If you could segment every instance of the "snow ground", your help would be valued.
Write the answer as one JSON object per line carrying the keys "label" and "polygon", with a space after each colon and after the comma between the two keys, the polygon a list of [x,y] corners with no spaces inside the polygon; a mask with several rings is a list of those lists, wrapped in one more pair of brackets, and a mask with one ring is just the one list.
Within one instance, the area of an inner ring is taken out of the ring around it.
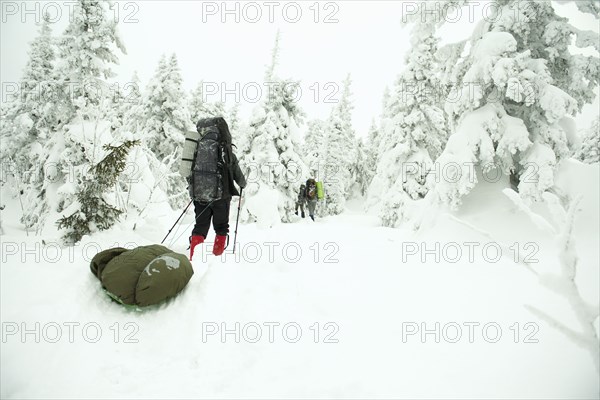
{"label": "snow ground", "polygon": [[[232,398],[325,398],[597,398],[600,391],[599,378],[590,355],[523,306],[532,304],[578,331],[577,321],[565,298],[541,286],[537,278],[505,248],[497,262],[486,261],[481,247],[492,240],[509,247],[516,241],[524,255],[532,253],[524,245],[532,241],[540,248],[531,258],[539,260],[532,268],[545,272],[558,272],[557,249],[550,234],[538,227],[501,192],[505,185],[481,183],[465,199],[462,212],[436,214],[420,232],[379,227],[376,217],[362,214],[360,202],[352,202],[344,215],[313,221],[306,219],[264,230],[252,224],[239,226],[238,258],[229,254],[220,258],[199,254],[193,262],[195,273],[185,291],[165,304],[141,311],[126,309],[107,298],[89,269],[89,260],[98,250],[117,245],[129,247],[160,242],[179,213],[158,211],[151,217],[130,217],[110,230],[87,237],[74,248],[58,248],[56,231],[48,230],[41,237],[27,236],[18,223],[19,203],[3,186],[2,266],[0,272],[2,336],[1,367],[1,398]],[[598,184],[588,174],[598,177],[598,165],[587,167],[585,180],[564,179],[565,191],[585,194],[575,232],[580,262],[577,281],[588,303],[598,305]],[[414,246],[434,249],[437,241],[454,258],[452,242],[458,243],[464,254],[458,262],[436,261],[433,254],[410,254]],[[185,253],[188,232],[184,233],[171,248]],[[478,243],[471,263],[464,242]],[[494,246],[489,246],[488,258],[495,257]],[[191,213],[184,218],[184,227],[193,219]],[[434,333],[439,322],[439,344]],[[431,331],[421,338],[422,327]],[[230,330],[223,339],[222,327]],[[240,323],[237,342],[235,324]]]}

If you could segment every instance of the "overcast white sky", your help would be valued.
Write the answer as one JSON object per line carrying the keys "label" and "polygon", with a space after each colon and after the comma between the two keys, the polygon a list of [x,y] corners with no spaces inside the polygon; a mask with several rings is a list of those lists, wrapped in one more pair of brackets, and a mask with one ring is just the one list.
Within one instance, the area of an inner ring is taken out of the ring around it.
{"label": "overcast white sky", "polygon": [[[409,29],[401,26],[403,16],[409,9],[399,1],[357,1],[317,2],[309,1],[287,2],[226,2],[227,10],[238,10],[226,15],[222,1],[123,1],[115,2],[112,15],[120,21],[119,28],[129,54],[120,56],[120,65],[115,68],[120,86],[130,81],[133,71],[137,71],[144,85],[154,72],[161,54],[177,53],[186,89],[193,89],[200,80],[212,82],[234,92],[238,82],[242,97],[246,87],[248,96],[255,97],[257,87],[262,87],[265,97],[267,89],[262,80],[277,30],[281,31],[281,50],[277,75],[301,80],[302,95],[299,101],[308,118],[326,118],[333,104],[325,102],[328,94],[333,99],[339,98],[330,82],[340,86],[347,73],[352,73],[354,106],[353,122],[359,136],[365,135],[372,119],[380,114],[382,94],[386,85],[391,86],[403,65],[403,58],[409,47]],[[22,2],[1,0],[1,83],[18,81],[27,59],[28,44],[37,34],[35,21],[45,9],[56,22],[53,26],[55,35],[60,34],[68,22],[70,5],[69,0],[27,2],[27,14]],[[440,33],[444,43],[459,40],[470,34],[475,22],[481,19],[485,0],[471,12],[465,8],[457,23],[447,24]],[[574,4],[556,6],[560,13],[569,17],[581,28],[598,30],[598,21],[577,12]],[[598,115],[598,104],[588,108],[579,122],[587,121]],[[242,98],[242,116],[247,117],[255,104]],[[220,91],[208,100],[216,100],[222,96],[232,105],[236,96]]]}

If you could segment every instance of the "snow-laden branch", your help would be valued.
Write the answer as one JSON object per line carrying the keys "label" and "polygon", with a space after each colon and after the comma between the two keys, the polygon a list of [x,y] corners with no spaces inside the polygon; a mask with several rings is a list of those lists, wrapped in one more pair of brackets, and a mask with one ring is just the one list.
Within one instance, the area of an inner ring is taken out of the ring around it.
{"label": "snow-laden branch", "polygon": [[530,208],[524,201],[518,193],[513,190],[509,188],[505,188],[502,192],[511,200],[516,207],[518,211],[522,212],[529,217],[532,222],[539,228],[543,230],[547,231],[552,234],[557,234],[556,229],[543,217],[533,212]]}
{"label": "snow-laden branch", "polygon": [[[558,330],[576,344],[581,347],[589,351],[597,352],[598,346],[597,342],[595,342],[589,337],[568,327],[564,324],[534,306],[525,305],[526,309],[539,318],[547,322],[552,327]],[[598,367],[598,363],[595,359],[596,366]]]}
{"label": "snow-laden branch", "polygon": [[[561,275],[555,275],[545,274],[540,276],[540,283],[550,290],[566,298],[582,328],[582,332],[577,332],[563,325],[543,312],[531,306],[526,306],[530,311],[548,322],[576,344],[584,347],[590,352],[596,368],[600,371],[600,355],[598,351],[598,334],[594,326],[594,322],[599,315],[599,308],[586,303],[578,289],[576,282],[578,258],[575,247],[573,236],[573,230],[575,217],[582,195],[569,202],[566,212],[559,201],[550,201],[546,202],[553,216],[559,219],[558,223],[562,225],[562,228],[555,238],[560,252],[558,256],[561,267]],[[557,200],[557,198],[548,194],[545,198]],[[536,214],[531,211],[531,215]]]}

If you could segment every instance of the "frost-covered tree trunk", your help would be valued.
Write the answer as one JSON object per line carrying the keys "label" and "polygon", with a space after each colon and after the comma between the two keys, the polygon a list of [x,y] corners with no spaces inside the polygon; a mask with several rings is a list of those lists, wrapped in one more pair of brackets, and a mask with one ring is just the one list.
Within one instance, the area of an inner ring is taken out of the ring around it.
{"label": "frost-covered tree trunk", "polygon": [[278,34],[272,56],[272,61],[265,74],[265,81],[270,86],[269,95],[254,111],[249,124],[247,151],[241,155],[240,162],[243,172],[247,174],[249,184],[245,191],[247,219],[266,226],[271,226],[278,222],[289,222],[294,214],[294,208],[299,184],[304,178],[306,167],[301,156],[301,145],[298,124],[302,123],[304,114],[296,102],[295,93],[297,82],[290,80],[281,80],[275,73],[279,49],[279,34]]}

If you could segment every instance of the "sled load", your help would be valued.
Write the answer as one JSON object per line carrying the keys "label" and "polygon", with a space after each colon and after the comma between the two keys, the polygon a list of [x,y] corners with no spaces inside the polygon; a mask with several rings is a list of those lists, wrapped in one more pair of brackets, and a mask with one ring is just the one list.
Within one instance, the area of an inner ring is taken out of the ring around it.
{"label": "sled load", "polygon": [[186,255],[176,253],[161,245],[139,246],[135,249],[113,248],[100,252],[93,257],[90,266],[91,271],[101,282],[103,288],[111,298],[123,304],[143,307],[157,304],[176,295],[183,290],[193,275],[193,268]]}

